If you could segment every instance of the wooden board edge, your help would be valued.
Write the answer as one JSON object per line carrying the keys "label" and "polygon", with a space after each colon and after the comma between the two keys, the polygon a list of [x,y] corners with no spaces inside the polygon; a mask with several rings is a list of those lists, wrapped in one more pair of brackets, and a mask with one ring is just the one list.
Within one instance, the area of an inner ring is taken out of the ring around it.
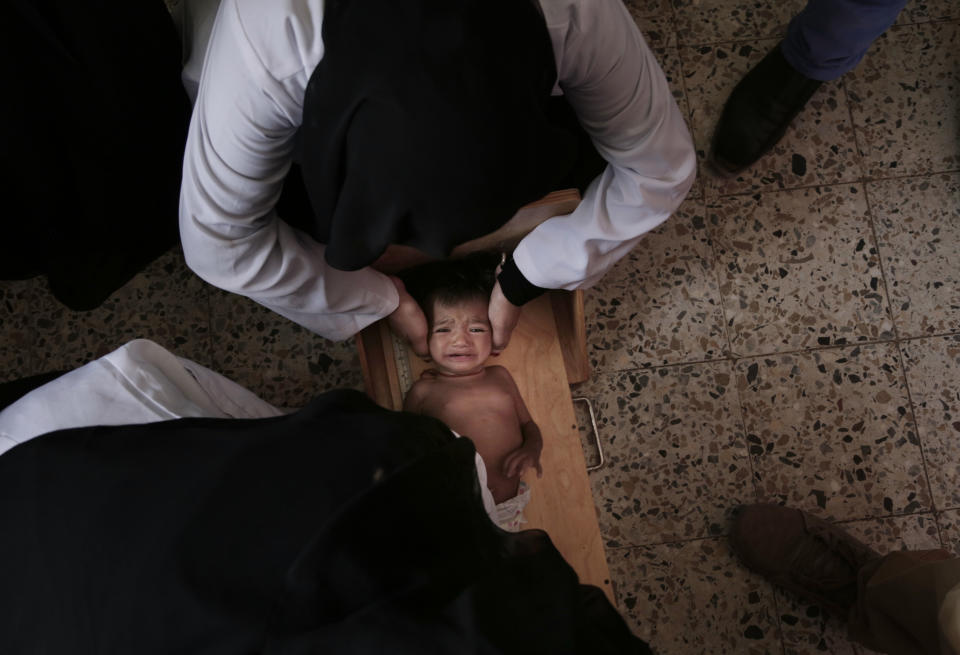
{"label": "wooden board edge", "polygon": [[551,292],[551,302],[569,385],[587,381],[590,376],[590,366],[587,347],[583,292],[579,289],[570,292],[560,290]]}
{"label": "wooden board edge", "polygon": [[[402,409],[402,398],[400,394],[392,343],[386,321],[378,321],[357,334],[356,341],[365,391],[370,398],[382,408],[397,410]],[[386,339],[384,339],[384,330],[386,330]]]}

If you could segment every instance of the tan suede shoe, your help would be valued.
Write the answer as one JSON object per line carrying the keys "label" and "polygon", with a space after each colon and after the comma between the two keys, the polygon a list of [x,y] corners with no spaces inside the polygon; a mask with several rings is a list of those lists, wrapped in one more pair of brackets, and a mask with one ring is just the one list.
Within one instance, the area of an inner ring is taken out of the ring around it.
{"label": "tan suede shoe", "polygon": [[844,618],[857,599],[857,573],[862,566],[879,557],[877,553],[839,528],[799,510],[771,504],[753,504],[739,507],[736,512],[730,536],[732,547],[746,566],[774,583]]}

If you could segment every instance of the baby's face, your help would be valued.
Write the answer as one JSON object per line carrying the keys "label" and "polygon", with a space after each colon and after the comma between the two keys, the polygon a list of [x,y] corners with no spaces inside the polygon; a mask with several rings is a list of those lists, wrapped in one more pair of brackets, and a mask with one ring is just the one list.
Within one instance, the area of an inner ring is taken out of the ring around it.
{"label": "baby's face", "polygon": [[433,309],[433,318],[428,343],[430,355],[437,369],[449,375],[469,375],[482,369],[491,351],[492,337],[488,314],[488,304],[480,298],[451,305],[436,303]]}

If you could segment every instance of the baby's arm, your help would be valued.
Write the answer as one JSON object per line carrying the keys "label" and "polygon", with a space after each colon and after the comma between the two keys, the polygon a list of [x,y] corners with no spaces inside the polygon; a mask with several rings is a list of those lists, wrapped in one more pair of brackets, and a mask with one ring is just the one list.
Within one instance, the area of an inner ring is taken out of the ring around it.
{"label": "baby's arm", "polygon": [[426,386],[422,380],[415,382],[407,394],[404,400],[403,407],[404,411],[418,414],[422,413],[423,402],[425,398]]}
{"label": "baby's arm", "polygon": [[504,460],[503,469],[504,475],[508,477],[518,477],[528,468],[536,468],[538,477],[542,477],[542,467],[540,463],[540,456],[543,446],[543,441],[539,427],[532,418],[526,406],[514,380],[507,369],[500,366],[490,367],[494,369],[498,380],[507,389],[514,399],[523,442],[520,447],[507,455]]}

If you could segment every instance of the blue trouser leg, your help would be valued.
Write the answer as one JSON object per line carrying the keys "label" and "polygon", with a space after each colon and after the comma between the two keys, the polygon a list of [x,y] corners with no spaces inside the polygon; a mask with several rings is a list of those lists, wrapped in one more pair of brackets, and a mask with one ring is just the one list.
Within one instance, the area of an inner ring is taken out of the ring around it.
{"label": "blue trouser leg", "polygon": [[908,0],[808,0],[806,7],[790,22],[782,47],[782,52],[787,62],[799,72],[809,78],[824,81],[836,79],[856,66],[862,58],[873,41],[892,25]]}

